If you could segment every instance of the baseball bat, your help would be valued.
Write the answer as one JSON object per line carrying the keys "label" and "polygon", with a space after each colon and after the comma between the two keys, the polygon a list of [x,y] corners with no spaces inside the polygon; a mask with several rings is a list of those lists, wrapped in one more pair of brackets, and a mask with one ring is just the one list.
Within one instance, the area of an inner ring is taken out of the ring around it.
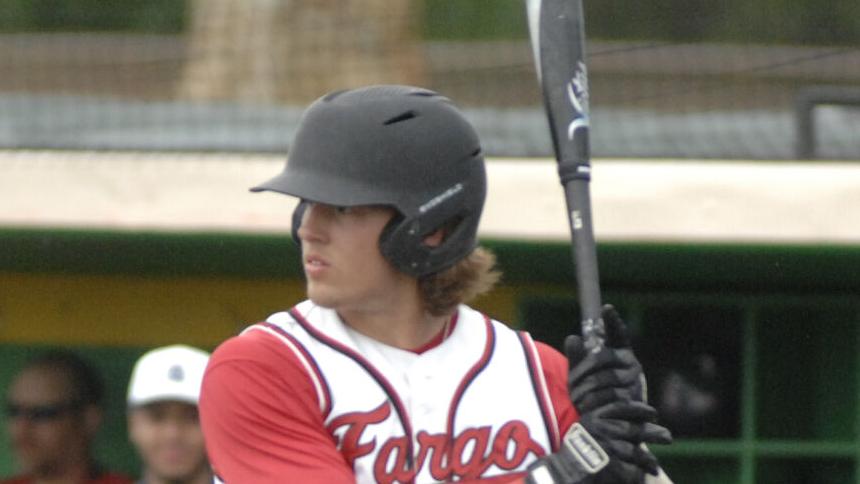
{"label": "baseball bat", "polygon": [[595,241],[593,231],[589,185],[591,174],[589,138],[589,96],[587,70],[585,59],[585,33],[582,0],[526,0],[529,29],[539,83],[548,120],[560,181],[564,189],[570,229],[581,317],[581,331],[586,348],[596,350],[603,346],[606,337],[601,312],[601,297]]}
{"label": "baseball bat", "polygon": [[[582,322],[581,329],[585,347],[595,352],[602,347],[606,338],[601,312],[602,305],[595,243],[593,231],[589,184],[591,175],[589,137],[589,97],[587,71],[585,60],[585,36],[582,0],[526,0],[529,28],[538,79],[542,92],[560,179],[564,190],[569,222]],[[645,475],[645,484],[672,484],[671,479],[660,468],[657,476]]]}

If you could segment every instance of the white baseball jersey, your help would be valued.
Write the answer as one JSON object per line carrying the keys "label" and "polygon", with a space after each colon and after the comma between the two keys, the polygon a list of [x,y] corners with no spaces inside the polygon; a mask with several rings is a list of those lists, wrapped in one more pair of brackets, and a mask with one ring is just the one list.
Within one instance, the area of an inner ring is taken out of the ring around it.
{"label": "white baseball jersey", "polygon": [[559,428],[535,345],[527,334],[513,330],[464,305],[459,306],[451,334],[437,346],[418,354],[386,345],[348,328],[335,312],[306,301],[287,312],[275,313],[264,322],[250,327],[244,332],[263,331],[279,339],[301,361],[313,383],[326,428],[343,456],[353,469],[358,483],[414,482],[419,483],[478,478],[521,471],[537,457],[553,452],[559,441]]}

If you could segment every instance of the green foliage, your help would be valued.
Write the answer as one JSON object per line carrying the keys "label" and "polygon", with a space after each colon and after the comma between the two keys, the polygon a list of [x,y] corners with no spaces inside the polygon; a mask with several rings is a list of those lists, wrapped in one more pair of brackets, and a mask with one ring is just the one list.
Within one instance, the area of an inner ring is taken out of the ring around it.
{"label": "green foliage", "polygon": [[822,44],[853,45],[860,42],[860,2],[846,2],[839,0],[759,0],[752,2],[745,0],[725,0],[717,2],[706,0],[664,0],[660,2],[633,2],[617,0],[585,1],[587,31],[591,37],[607,39],[654,40],[681,42],[711,41],[718,42],[792,44]]}
{"label": "green foliage", "polygon": [[[860,44],[860,2],[840,0],[726,0],[663,0],[659,2],[631,2],[627,0],[584,0],[588,37],[604,39],[668,41],[677,42],[712,41],[717,42],[852,45]],[[0,32],[25,31],[128,31],[162,33],[180,32],[186,24],[189,0],[3,0],[0,12]],[[413,0],[424,2],[424,36],[429,40],[468,40],[525,38],[527,34],[525,0]]]}
{"label": "green foliage", "polygon": [[[697,42],[701,41],[751,43],[814,44],[856,45],[860,40],[860,2],[839,0],[760,0],[753,2],[746,0],[663,0],[659,2],[631,2],[627,0],[585,0],[586,29],[590,38],[625,40],[652,40],[675,42]],[[431,40],[523,38],[527,35],[524,0],[425,0],[425,36]]]}
{"label": "green foliage", "polygon": [[434,40],[462,40],[507,39],[521,38],[527,35],[527,27],[524,0],[425,0],[425,37]]}
{"label": "green foliage", "polygon": [[50,31],[129,31],[153,33],[163,33],[178,32],[183,30],[187,6],[185,0],[3,0],[3,7],[0,11],[0,32]]}

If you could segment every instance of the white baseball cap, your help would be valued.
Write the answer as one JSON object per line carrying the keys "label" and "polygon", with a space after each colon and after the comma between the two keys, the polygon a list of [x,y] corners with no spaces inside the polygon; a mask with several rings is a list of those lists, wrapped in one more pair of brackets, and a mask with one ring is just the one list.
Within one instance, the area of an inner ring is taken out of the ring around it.
{"label": "white baseball cap", "polygon": [[209,357],[208,353],[199,349],[184,345],[172,345],[151,350],[140,357],[133,369],[128,390],[127,402],[130,407],[139,406],[158,401],[180,401],[197,405],[203,376]]}

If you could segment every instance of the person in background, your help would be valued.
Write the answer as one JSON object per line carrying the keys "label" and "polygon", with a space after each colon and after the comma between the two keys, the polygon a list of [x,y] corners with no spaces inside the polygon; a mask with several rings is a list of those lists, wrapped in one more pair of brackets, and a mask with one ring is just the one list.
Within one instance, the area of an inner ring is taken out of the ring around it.
{"label": "person in background", "polygon": [[92,446],[103,419],[103,384],[96,370],[79,356],[71,352],[54,350],[31,359],[14,378],[6,397],[5,408],[8,432],[21,476],[0,481],[3,484],[131,484],[131,480],[127,477],[104,471],[93,456]]}
{"label": "person in background", "polygon": [[206,455],[204,441],[198,417],[198,399],[202,377],[210,355],[202,350],[182,345],[173,345],[152,350],[142,356],[135,365],[128,388],[128,420],[129,438],[139,454],[143,465],[142,474],[139,484],[210,484],[213,478]]}

